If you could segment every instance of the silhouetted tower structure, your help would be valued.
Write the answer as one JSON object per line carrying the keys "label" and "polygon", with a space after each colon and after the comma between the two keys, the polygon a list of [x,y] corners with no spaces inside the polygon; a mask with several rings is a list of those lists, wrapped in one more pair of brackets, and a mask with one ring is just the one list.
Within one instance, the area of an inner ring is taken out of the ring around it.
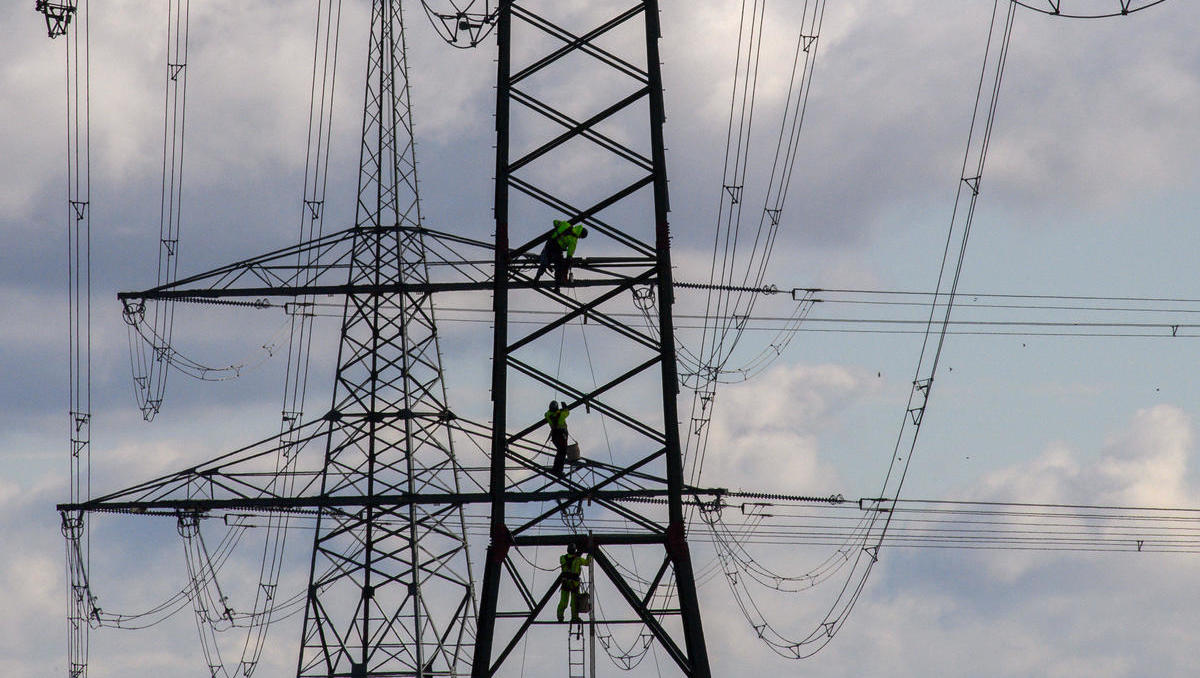
{"label": "silhouetted tower structure", "polygon": [[[294,511],[318,511],[297,676],[413,676],[496,675],[534,624],[554,624],[546,604],[559,592],[557,579],[537,589],[512,558],[520,549],[577,544],[593,557],[597,576],[616,594],[606,622],[638,624],[685,676],[710,676],[686,533],[683,502],[703,491],[685,486],[676,408],[676,375],[657,3],[601,0],[570,8],[552,0],[503,1],[482,21],[495,23],[498,46],[495,244],[431,229],[422,224],[417,197],[402,20],[396,0],[373,0],[356,222],[351,228],[145,291],[119,294],[131,319],[147,301],[345,295],[333,404],[323,417],[300,419],[277,435],[198,466],[98,498],[59,506],[67,517],[98,510],[177,516],[184,536],[200,516],[252,511],[278,517]],[[460,418],[446,403],[432,298],[437,292],[491,291],[495,311],[491,426]],[[509,398],[516,393],[561,393],[568,409],[584,409],[623,429],[609,462],[591,460],[559,476],[536,439],[545,423],[529,398]],[[548,239],[551,219],[586,225],[591,234],[570,282],[535,281],[536,253]],[[548,363],[564,327],[586,321],[606,355],[589,383],[555,372]],[[491,439],[488,491],[464,492],[449,430]],[[472,583],[463,509],[471,503],[490,507],[490,540],[477,604]],[[449,261],[433,277],[427,260],[433,240],[442,251],[469,248],[494,260],[492,276],[480,277],[469,259]],[[513,299],[551,309],[555,317],[525,334],[508,325],[508,307]],[[585,530],[584,513],[623,525],[607,531]],[[653,315],[649,324],[628,319],[632,302]],[[306,197],[306,209],[318,220],[323,201]],[[639,564],[651,563],[653,575],[633,576]],[[255,655],[241,664],[242,674],[253,672]],[[313,449],[324,450],[313,466],[305,465]]]}
{"label": "silhouetted tower structure", "polygon": [[[136,318],[145,301],[273,296],[302,297],[331,290],[345,295],[333,400],[329,411],[302,423],[299,412],[284,412],[294,422],[278,435],[196,467],[92,500],[60,507],[68,518],[94,509],[177,515],[183,527],[199,517],[246,509],[277,515],[312,508],[318,511],[297,676],[407,676],[452,675],[466,671],[476,612],[461,502],[454,499],[462,488],[450,434],[451,413],[446,400],[417,189],[403,24],[398,0],[373,1],[356,217],[352,228],[144,292],[121,294],[129,317]],[[306,470],[298,455],[323,448],[318,469]],[[258,655],[243,659],[237,674],[250,675]],[[305,201],[313,220],[320,219],[321,201]],[[270,607],[274,583],[267,582],[261,607]]]}
{"label": "silhouetted tower structure", "polygon": [[[668,193],[663,136],[664,111],[659,56],[659,13],[656,0],[586,3],[585,7],[566,7],[552,0],[500,1],[498,14],[497,153],[496,157],[493,400],[490,539],[480,596],[480,618],[472,674],[476,678],[494,675],[542,613],[557,587],[540,592],[520,576],[511,552],[522,547],[575,543],[588,550],[634,621],[642,622],[685,676],[710,675],[682,509],[684,492],[676,397],[678,389],[673,325]],[[515,384],[566,394],[566,407],[587,409],[617,423],[628,437],[609,466],[591,465],[591,472],[558,478],[520,452],[542,425],[508,397]],[[538,299],[558,316],[526,334],[507,323],[510,297],[530,298],[529,254],[538,250],[548,235],[530,224],[549,225],[551,216],[587,225],[589,255],[577,268],[576,279],[562,293],[545,283],[531,286]],[[556,330],[582,318],[619,348],[603,354],[603,375],[597,383],[569,383],[547,365],[559,341]],[[627,530],[585,534],[563,528],[562,513],[586,502],[592,512],[626,521]],[[613,313],[632,296],[642,299],[658,297],[656,321],[648,326],[626,323]],[[615,555],[634,551],[656,564],[656,575],[636,584]],[[530,511],[527,502],[544,500],[523,491],[547,483],[557,492],[549,507]],[[655,513],[628,501],[649,495],[666,499],[666,511]],[[511,463],[538,471],[531,478],[505,474]]]}
{"label": "silhouetted tower structure", "polygon": [[[367,501],[363,507],[322,513],[315,536],[298,676],[445,675],[461,667],[461,643],[474,619],[474,605],[461,508],[453,504],[389,504]],[[431,294],[427,291],[354,291],[346,295],[332,410],[326,415],[330,428],[319,497],[376,497],[380,495],[442,496],[459,492]],[[373,4],[356,221],[350,244],[350,286],[384,288],[405,283],[429,282],[416,180],[403,24],[399,0],[376,0]]]}

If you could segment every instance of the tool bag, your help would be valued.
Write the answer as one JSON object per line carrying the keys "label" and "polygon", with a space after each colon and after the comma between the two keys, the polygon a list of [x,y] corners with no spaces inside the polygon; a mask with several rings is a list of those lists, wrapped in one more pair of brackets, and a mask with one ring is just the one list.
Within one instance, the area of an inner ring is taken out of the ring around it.
{"label": "tool bag", "polygon": [[568,460],[572,462],[578,461],[581,457],[580,449],[578,443],[570,443],[566,449],[566,455]]}
{"label": "tool bag", "polygon": [[580,592],[577,596],[576,601],[576,605],[578,613],[583,614],[590,613],[592,610],[592,604],[591,597],[589,592]]}

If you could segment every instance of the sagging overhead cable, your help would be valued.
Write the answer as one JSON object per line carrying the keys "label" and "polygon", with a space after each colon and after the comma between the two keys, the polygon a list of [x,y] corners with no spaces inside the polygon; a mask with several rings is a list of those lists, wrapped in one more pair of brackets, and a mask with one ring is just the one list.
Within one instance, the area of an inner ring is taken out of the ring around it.
{"label": "sagging overhead cable", "polygon": [[[189,19],[189,0],[168,0],[166,35],[167,52],[166,56],[162,171],[157,278],[157,286],[172,284],[177,278],[182,212],[186,91],[188,67]],[[170,300],[153,300],[148,308],[140,308],[140,315],[149,316],[151,342],[144,341],[133,326],[129,328],[129,336],[135,396],[144,419],[150,422],[161,409],[172,352],[171,341],[173,330],[175,303]],[[127,321],[132,314],[127,310]]]}
{"label": "sagging overhead cable", "polygon": [[752,192],[747,186],[747,171],[751,161],[751,139],[757,95],[757,76],[766,3],[755,2],[749,9],[744,8],[726,148],[726,156],[709,279],[705,313],[710,319],[702,336],[697,356],[700,364],[694,374],[685,374],[685,385],[703,390],[710,375],[725,368],[743,333],[737,319],[752,314],[780,230],[795,163],[810,90],[825,7],[824,0],[807,0],[803,6],[795,41],[789,84],[757,226],[752,230],[742,228],[742,207]]}
{"label": "sagging overhead cable", "polygon": [[[67,225],[68,337],[69,497],[73,504],[91,499],[91,336],[90,125],[90,45],[88,2],[38,0],[34,9],[43,14],[49,38],[65,37],[66,59]],[[85,512],[62,512],[61,532],[66,540],[67,608],[67,657],[69,676],[86,678],[91,628],[99,609],[90,578],[90,518]]]}
{"label": "sagging overhead cable", "polygon": [[490,35],[495,26],[498,8],[492,5],[492,0],[470,0],[464,3],[453,0],[447,0],[450,8],[436,8],[427,0],[422,0],[421,4],[431,24],[440,37],[448,44],[456,48],[467,49],[475,47]]}
{"label": "sagging overhead cable", "polygon": [[756,0],[748,9],[744,3],[721,194],[707,290],[704,327],[698,349],[692,350],[680,341],[681,381],[693,391],[683,460],[691,483],[700,481],[718,381],[742,381],[762,372],[781,354],[816,302],[811,295],[800,301],[776,336],[746,364],[731,370],[728,365],[759,297],[776,291],[763,281],[779,232],[799,145],[825,9],[825,0],[805,0],[796,35],[789,83],[762,209],[754,232],[742,230],[742,205],[746,198],[745,179],[750,158],[750,137],[753,122],[765,5]]}
{"label": "sagging overhead cable", "polygon": [[[303,271],[299,282],[309,286],[318,274],[322,249],[302,246],[322,238],[328,174],[342,4],[341,0],[318,0],[310,93],[304,185],[298,232],[296,266]],[[302,430],[309,371],[314,318],[307,313],[291,316],[278,448],[274,451],[273,460],[279,490],[290,495],[296,490],[296,467],[304,438]],[[252,618],[260,622],[251,626],[243,645],[239,666],[247,676],[261,659],[270,625],[279,613],[277,594],[287,542],[289,516],[274,515],[269,518],[263,542],[259,576],[252,608]],[[314,297],[307,295],[296,298],[298,304],[312,304]],[[303,609],[303,596],[295,600],[296,608],[287,614]]]}
{"label": "sagging overhead cable", "polygon": [[784,635],[771,624],[749,595],[748,589],[731,580],[731,586],[742,612],[757,634],[772,650],[784,657],[799,659],[813,655],[829,642],[845,622],[860,596],[879,555],[916,446],[947,334],[950,317],[962,270],[994,123],[1011,36],[1016,5],[1006,0],[995,0],[957,192],[941,262],[936,294],[930,308],[923,345],[916,367],[909,399],[902,414],[901,427],[879,495],[893,498],[889,510],[872,512],[853,529],[853,544],[838,549],[849,569],[837,596],[820,620],[803,636]]}

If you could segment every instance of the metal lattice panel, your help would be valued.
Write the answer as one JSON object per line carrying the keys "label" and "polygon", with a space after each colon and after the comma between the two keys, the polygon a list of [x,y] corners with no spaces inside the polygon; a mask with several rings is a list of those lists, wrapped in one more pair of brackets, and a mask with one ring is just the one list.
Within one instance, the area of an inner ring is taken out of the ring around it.
{"label": "metal lattice panel", "polygon": [[[677,414],[666,176],[662,132],[664,118],[657,48],[657,3],[594,2],[581,9],[552,2],[500,3],[497,32],[499,42],[495,308],[491,538],[481,592],[479,629],[472,676],[496,676],[521,639],[554,623],[547,609],[559,586],[534,585],[514,556],[524,548],[576,544],[591,554],[625,621],[641,624],[686,676],[710,675],[681,509],[683,488]],[[571,411],[615,425],[621,436],[607,463],[590,460],[585,471],[556,475],[545,454],[532,452],[544,430],[539,399],[530,407],[528,393],[559,393]],[[553,281],[536,281],[534,254],[544,245],[552,218],[585,225],[589,232],[571,281],[557,289]],[[587,379],[553,364],[568,324],[589,323],[603,357]],[[510,297],[556,311],[558,316],[524,335],[511,334],[506,315]],[[648,287],[660,298],[658,322],[648,327],[623,321],[616,313],[632,304],[634,290]],[[663,493],[666,506],[634,505],[603,493],[610,489]],[[626,527],[608,534],[589,529],[588,516],[616,518]],[[522,497],[541,487],[557,493],[554,501],[531,502]],[[655,563],[655,576],[630,576],[638,561]],[[505,473],[508,466],[524,468],[525,474]]]}

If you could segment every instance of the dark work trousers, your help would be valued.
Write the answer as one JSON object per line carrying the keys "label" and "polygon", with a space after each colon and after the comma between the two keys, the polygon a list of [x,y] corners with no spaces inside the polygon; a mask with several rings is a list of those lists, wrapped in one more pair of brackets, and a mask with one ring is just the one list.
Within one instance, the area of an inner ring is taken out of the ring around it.
{"label": "dark work trousers", "polygon": [[[564,251],[552,240],[548,240],[545,245],[539,257],[539,265],[533,280],[537,281],[545,273],[547,269],[553,266],[557,284],[562,284],[566,278],[566,272],[564,268],[566,265]],[[560,281],[560,271],[562,272]]]}
{"label": "dark work trousers", "polygon": [[560,249],[556,248],[557,252],[557,257],[555,260],[555,272],[556,290],[561,286],[567,284],[572,261],[570,257]]}
{"label": "dark work trousers", "polygon": [[552,428],[550,433],[552,441],[555,447],[556,451],[553,467],[553,473],[558,476],[562,475],[565,462],[568,444],[568,432],[567,428]]}

